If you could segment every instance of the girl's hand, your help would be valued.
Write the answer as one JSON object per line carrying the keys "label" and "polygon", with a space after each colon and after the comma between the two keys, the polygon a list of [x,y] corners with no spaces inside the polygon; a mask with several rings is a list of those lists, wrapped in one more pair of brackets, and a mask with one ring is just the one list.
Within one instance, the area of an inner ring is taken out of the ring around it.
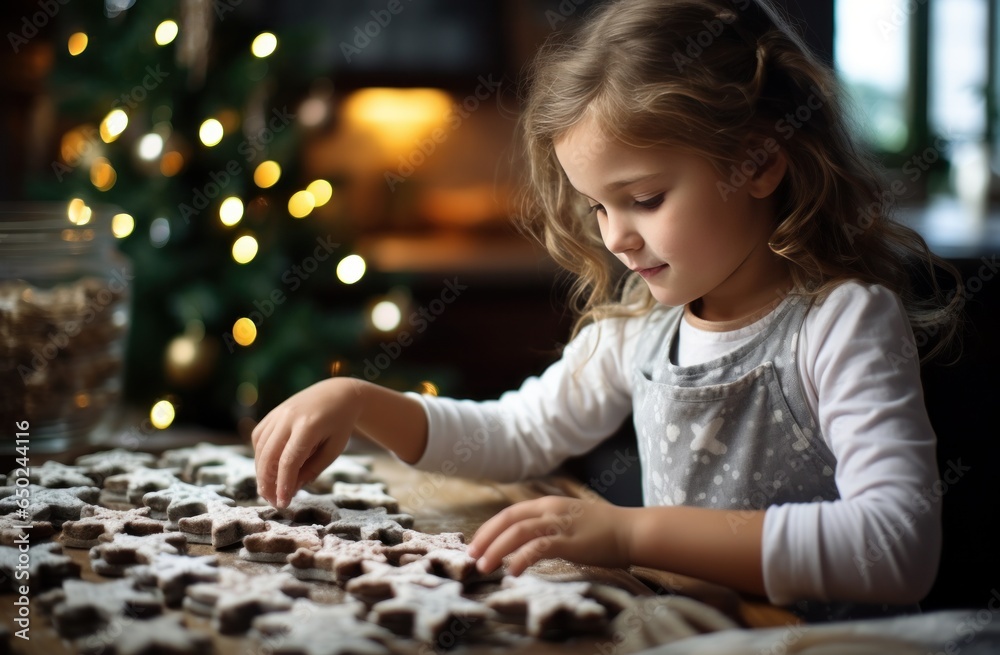
{"label": "girl's hand", "polygon": [[262,497],[274,506],[284,507],[303,484],[312,480],[342,453],[357,421],[360,410],[356,392],[351,389],[352,380],[345,378],[331,378],[317,383],[290,397],[265,416],[252,432],[252,442],[255,454],[258,491]]}
{"label": "girl's hand", "polygon": [[487,573],[497,568],[509,554],[508,573],[517,576],[539,559],[561,557],[577,563],[609,567],[623,567],[629,565],[628,524],[624,509],[606,503],[553,496],[513,504],[480,526],[468,548],[468,555],[478,559],[477,568],[482,573]]}

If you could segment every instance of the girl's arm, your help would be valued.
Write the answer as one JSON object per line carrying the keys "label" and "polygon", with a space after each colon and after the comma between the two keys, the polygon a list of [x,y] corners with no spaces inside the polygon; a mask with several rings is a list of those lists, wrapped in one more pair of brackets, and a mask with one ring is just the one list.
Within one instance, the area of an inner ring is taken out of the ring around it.
{"label": "girl's arm", "polygon": [[422,405],[415,398],[354,378],[332,378],[315,384],[294,395],[270,412],[254,429],[252,436],[260,495],[273,505],[283,508],[303,484],[313,479],[342,453],[352,432],[358,432],[376,441],[408,463],[416,462],[424,451],[427,440],[427,420]]}
{"label": "girl's arm", "polygon": [[765,592],[761,555],[764,511],[730,511],[679,506],[665,507],[623,508],[590,499],[548,497],[515,504],[484,523],[470,544],[469,555],[479,558],[478,569],[484,573],[494,570],[507,557],[508,573],[518,575],[541,558],[561,557],[578,563],[610,567],[645,566],[669,571],[721,584],[743,592],[764,596]]}

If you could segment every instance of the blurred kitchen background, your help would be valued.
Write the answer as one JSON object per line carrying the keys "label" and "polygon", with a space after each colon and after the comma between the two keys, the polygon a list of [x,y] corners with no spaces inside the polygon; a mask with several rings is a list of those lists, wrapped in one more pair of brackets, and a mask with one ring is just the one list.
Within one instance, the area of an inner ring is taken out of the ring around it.
{"label": "blurred kitchen background", "polygon": [[[42,416],[59,394],[63,400],[52,424],[75,414],[91,417],[63,436],[86,438],[112,404],[124,409],[103,442],[134,447],[162,428],[187,426],[246,436],[265,411],[296,391],[330,375],[356,376],[401,389],[481,399],[496,397],[555,359],[572,323],[563,299],[569,284],[543,252],[514,226],[522,164],[515,136],[522,71],[541,42],[574,24],[598,2],[590,0],[387,0],[266,2],[262,0],[6,0],[0,8],[5,43],[0,49],[0,212],[28,241],[0,243],[4,357],[24,359],[4,372],[5,398],[0,410],[6,420],[29,406]],[[941,494],[948,535],[942,573],[928,606],[984,606],[999,578],[988,527],[1000,513],[996,482],[1000,346],[1000,219],[997,215],[1000,124],[1000,10],[992,0],[781,0],[781,4],[818,54],[834,65],[854,98],[859,128],[898,180],[900,215],[963,271],[968,299],[964,351],[957,364],[925,366],[925,393],[939,439],[942,470],[955,463],[972,468]],[[25,261],[36,214],[57,222],[52,238],[90,249],[81,256],[109,263],[123,293],[112,296]],[[600,474],[632,438],[630,427],[568,468],[619,504],[641,503],[635,475],[600,485]],[[51,317],[78,307],[93,313],[84,325],[121,342],[116,356],[71,360]],[[61,296],[10,285],[16,277],[67,283]],[[17,333],[34,345],[14,354]]]}

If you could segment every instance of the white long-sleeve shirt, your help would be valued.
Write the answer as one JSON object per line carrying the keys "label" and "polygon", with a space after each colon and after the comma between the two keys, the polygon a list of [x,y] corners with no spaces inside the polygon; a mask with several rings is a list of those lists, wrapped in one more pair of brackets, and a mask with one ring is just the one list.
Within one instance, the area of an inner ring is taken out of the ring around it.
{"label": "white long-sleeve shirt", "polygon": [[[837,501],[777,504],[766,509],[762,549],[765,586],[771,603],[785,604],[801,599],[897,604],[914,603],[925,595],[935,580],[940,550],[940,496],[934,434],[924,407],[918,359],[911,330],[899,297],[883,287],[847,281],[810,309],[798,335],[797,364],[808,402],[825,441],[837,460],[835,478],[840,497]],[[495,401],[475,402],[419,395],[429,422],[428,445],[416,468],[504,482],[549,473],[566,458],[586,452],[615,431],[632,410],[631,382],[637,341],[643,338],[644,317],[610,319],[587,327],[566,347],[560,360]],[[681,367],[711,361],[740,346],[766,327],[774,315],[774,311],[748,325],[710,324],[688,314],[681,325],[678,353]]]}

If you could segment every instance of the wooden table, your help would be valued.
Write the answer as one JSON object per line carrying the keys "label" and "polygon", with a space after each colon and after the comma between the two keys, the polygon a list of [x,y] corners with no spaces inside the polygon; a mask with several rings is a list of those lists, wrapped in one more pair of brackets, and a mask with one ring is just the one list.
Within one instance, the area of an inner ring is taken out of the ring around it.
{"label": "wooden table", "polygon": [[[374,475],[388,484],[390,494],[400,500],[401,510],[415,517],[415,529],[428,533],[463,532],[468,539],[484,521],[513,503],[546,495],[582,496],[586,490],[576,481],[564,476],[556,475],[514,484],[503,484],[454,478],[417,471],[363,442],[352,443],[353,451],[375,455]],[[640,596],[675,593],[691,597],[713,606],[747,627],[786,625],[798,622],[793,615],[765,603],[746,600],[727,588],[678,575],[647,569],[620,570],[577,565],[563,560],[543,560],[528,570],[541,575],[585,580],[612,585]],[[493,653],[502,645],[504,652],[548,654],[573,652],[600,653],[615,645],[607,636],[578,637],[562,642],[540,641],[523,636],[517,627],[499,628],[496,643],[470,642],[460,647],[463,654]],[[31,642],[11,638],[14,653],[43,653],[50,655],[75,652],[71,645],[64,643],[54,631],[49,620],[36,603],[31,614]],[[212,634],[217,653],[224,655],[256,653],[259,649],[250,638],[225,636],[213,633],[208,620],[180,610],[167,609],[166,612],[183,612],[189,627]],[[237,547],[216,552],[210,545],[188,544],[189,555],[217,555],[221,564],[248,572],[275,572],[281,565],[246,562],[236,557]],[[143,450],[156,453],[168,448],[182,447],[208,439],[204,433],[171,433],[143,444]],[[312,598],[319,602],[339,602],[346,594],[337,585],[310,581]],[[83,579],[91,581],[109,581],[91,571],[87,549],[67,548],[63,551],[81,565]],[[0,595],[0,615],[13,630],[14,594]],[[395,652],[404,653],[433,652],[410,640],[400,640]],[[52,457],[69,464],[82,450]],[[210,438],[215,443],[237,443],[232,438],[215,435]],[[32,465],[42,464],[42,457],[32,458]],[[618,647],[615,652],[624,655],[629,651]]]}

